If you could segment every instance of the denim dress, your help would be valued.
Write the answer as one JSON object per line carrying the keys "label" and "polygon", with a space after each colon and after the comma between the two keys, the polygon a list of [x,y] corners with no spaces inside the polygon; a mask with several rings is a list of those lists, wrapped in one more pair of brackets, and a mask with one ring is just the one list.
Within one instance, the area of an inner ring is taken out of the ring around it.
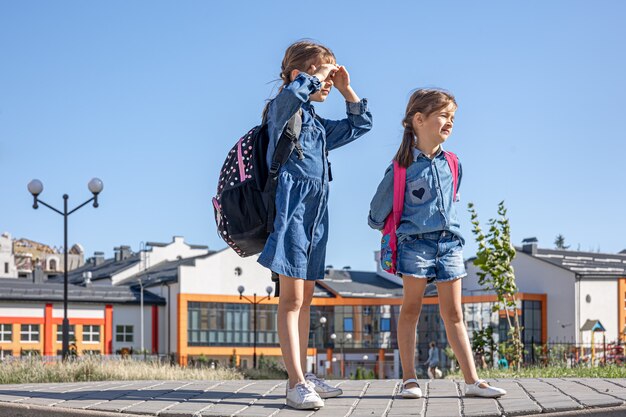
{"label": "denim dress", "polygon": [[372,117],[367,107],[366,98],[357,103],[347,103],[347,118],[337,121],[323,119],[316,115],[313,107],[309,101],[309,96],[321,88],[321,83],[317,78],[301,72],[295,80],[283,88],[270,104],[267,113],[268,132],[270,138],[267,156],[268,165],[270,164],[276,144],[288,120],[302,108],[302,127],[299,139],[305,159],[299,160],[297,152],[293,152],[289,159],[280,169],[276,194],[276,213],[273,230],[258,260],[260,264],[279,274],[291,277],[312,280],[323,279],[324,275],[326,246],[328,237],[328,214],[329,174],[326,153],[351,142],[369,131],[372,126]]}

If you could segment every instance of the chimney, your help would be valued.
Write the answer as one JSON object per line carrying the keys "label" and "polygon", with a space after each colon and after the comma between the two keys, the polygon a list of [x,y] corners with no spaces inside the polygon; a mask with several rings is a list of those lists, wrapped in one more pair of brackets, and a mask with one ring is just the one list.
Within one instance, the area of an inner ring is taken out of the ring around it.
{"label": "chimney", "polygon": [[93,261],[95,266],[102,265],[100,264],[104,263],[104,252],[94,252],[94,254]]}
{"label": "chimney", "polygon": [[522,244],[522,251],[533,256],[537,255],[537,249],[538,241],[536,237],[533,237],[529,238],[523,239]]}
{"label": "chimney", "polygon": [[114,249],[115,253],[115,261],[117,262],[125,260],[131,257],[132,253],[130,246],[126,245],[120,245],[119,247],[115,247]]}
{"label": "chimney", "polygon": [[120,246],[120,250],[121,260],[125,260],[131,257],[132,253],[130,246],[124,245],[125,246]]}
{"label": "chimney", "polygon": [[83,283],[85,287],[90,286],[92,282],[91,280],[92,276],[92,272],[90,271],[84,271],[82,275],[83,277]]}

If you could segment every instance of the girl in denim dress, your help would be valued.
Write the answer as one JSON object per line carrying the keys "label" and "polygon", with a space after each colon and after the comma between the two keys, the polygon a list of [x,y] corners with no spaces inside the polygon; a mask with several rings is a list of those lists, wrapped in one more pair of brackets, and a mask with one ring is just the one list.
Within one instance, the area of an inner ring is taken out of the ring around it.
{"label": "girl in denim dress", "polygon": [[[410,98],[402,124],[404,128],[402,143],[394,159],[400,165],[406,168],[406,184],[403,210],[400,224],[396,231],[398,239],[397,270],[403,281],[403,300],[398,323],[398,342],[404,378],[401,396],[405,398],[419,398],[422,394],[417,381],[415,366],[416,328],[422,306],[425,287],[430,282],[436,282],[440,305],[440,313],[443,319],[448,340],[457,358],[466,382],[465,396],[498,397],[505,394],[505,390],[491,386],[478,378],[463,317],[461,301],[461,278],[466,275],[462,251],[464,243],[457,214],[458,195],[455,191],[453,174],[442,147],[452,132],[457,105],[454,96],[448,92],[435,89],[421,89],[414,92]],[[393,164],[387,170],[370,205],[369,225],[376,229],[382,229],[386,218],[392,210],[393,200]],[[457,190],[460,183],[462,171],[459,163]]]}
{"label": "girl in denim dress", "polygon": [[[267,160],[270,165],[275,146],[290,118],[297,112],[301,113],[302,125],[299,141],[302,147],[302,159],[295,151],[280,169],[276,197],[276,214],[273,231],[258,259],[259,263],[279,275],[280,294],[278,309],[278,333],[283,358],[289,377],[286,402],[291,407],[302,409],[318,408],[324,405],[322,399],[341,395],[341,389],[329,385],[312,374],[305,374],[310,322],[310,308],[316,280],[323,280],[328,229],[329,165],[327,161],[327,152],[349,143],[369,131],[372,125],[372,118],[365,99],[360,99],[351,87],[349,74],[344,66],[337,65],[333,52],[322,45],[308,41],[300,41],[291,45],[285,53],[280,74],[283,83],[276,97],[268,103],[264,115],[268,125],[269,141]],[[328,120],[317,116],[311,102],[324,102],[333,86],[342,94],[346,101],[347,118],[340,120]]]}

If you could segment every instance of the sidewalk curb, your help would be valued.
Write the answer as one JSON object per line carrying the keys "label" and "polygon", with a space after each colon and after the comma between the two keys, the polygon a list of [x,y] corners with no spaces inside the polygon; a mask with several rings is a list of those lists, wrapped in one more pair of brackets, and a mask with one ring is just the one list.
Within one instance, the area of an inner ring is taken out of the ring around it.
{"label": "sidewalk curb", "polygon": [[115,412],[107,412],[90,410],[65,408],[57,407],[10,403],[0,402],[0,417],[40,417],[45,415],[47,417],[108,417],[137,417],[139,414],[131,414]]}
{"label": "sidewalk curb", "polygon": [[618,407],[594,408],[590,408],[578,410],[561,412],[552,413],[536,414],[540,416],[551,417],[563,417],[578,416],[617,417],[626,417],[626,406],[620,406]]}

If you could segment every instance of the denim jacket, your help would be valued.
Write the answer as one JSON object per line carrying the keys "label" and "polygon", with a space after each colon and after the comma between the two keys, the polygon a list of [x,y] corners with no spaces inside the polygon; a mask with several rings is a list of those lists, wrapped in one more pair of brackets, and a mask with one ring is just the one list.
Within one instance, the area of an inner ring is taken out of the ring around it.
{"label": "denim jacket", "polygon": [[282,169],[300,178],[314,178],[323,179],[326,183],[328,174],[326,167],[326,150],[332,150],[350,143],[370,130],[372,125],[372,116],[368,110],[366,98],[356,103],[346,102],[346,110],[348,117],[341,120],[329,120],[316,116],[315,111],[309,100],[309,95],[321,89],[321,82],[316,77],[300,72],[293,82],[287,85],[283,89],[272,101],[268,109],[267,117],[269,140],[267,156],[268,167],[272,163],[273,151],[280,136],[291,116],[302,107],[302,129],[299,139],[304,152],[304,160],[299,160],[296,152],[292,153],[291,157]]}
{"label": "denim jacket", "polygon": [[[401,242],[404,236],[421,234],[440,231],[450,231],[463,240],[457,213],[458,191],[456,201],[453,202],[453,180],[451,171],[442,149],[432,160],[414,147],[414,161],[407,169],[403,211],[400,224],[397,230],[398,237]],[[393,201],[393,163],[387,170],[371,202],[368,223],[372,228],[382,230],[387,215],[392,211]],[[459,162],[459,174],[458,185],[460,188],[462,170]]]}

